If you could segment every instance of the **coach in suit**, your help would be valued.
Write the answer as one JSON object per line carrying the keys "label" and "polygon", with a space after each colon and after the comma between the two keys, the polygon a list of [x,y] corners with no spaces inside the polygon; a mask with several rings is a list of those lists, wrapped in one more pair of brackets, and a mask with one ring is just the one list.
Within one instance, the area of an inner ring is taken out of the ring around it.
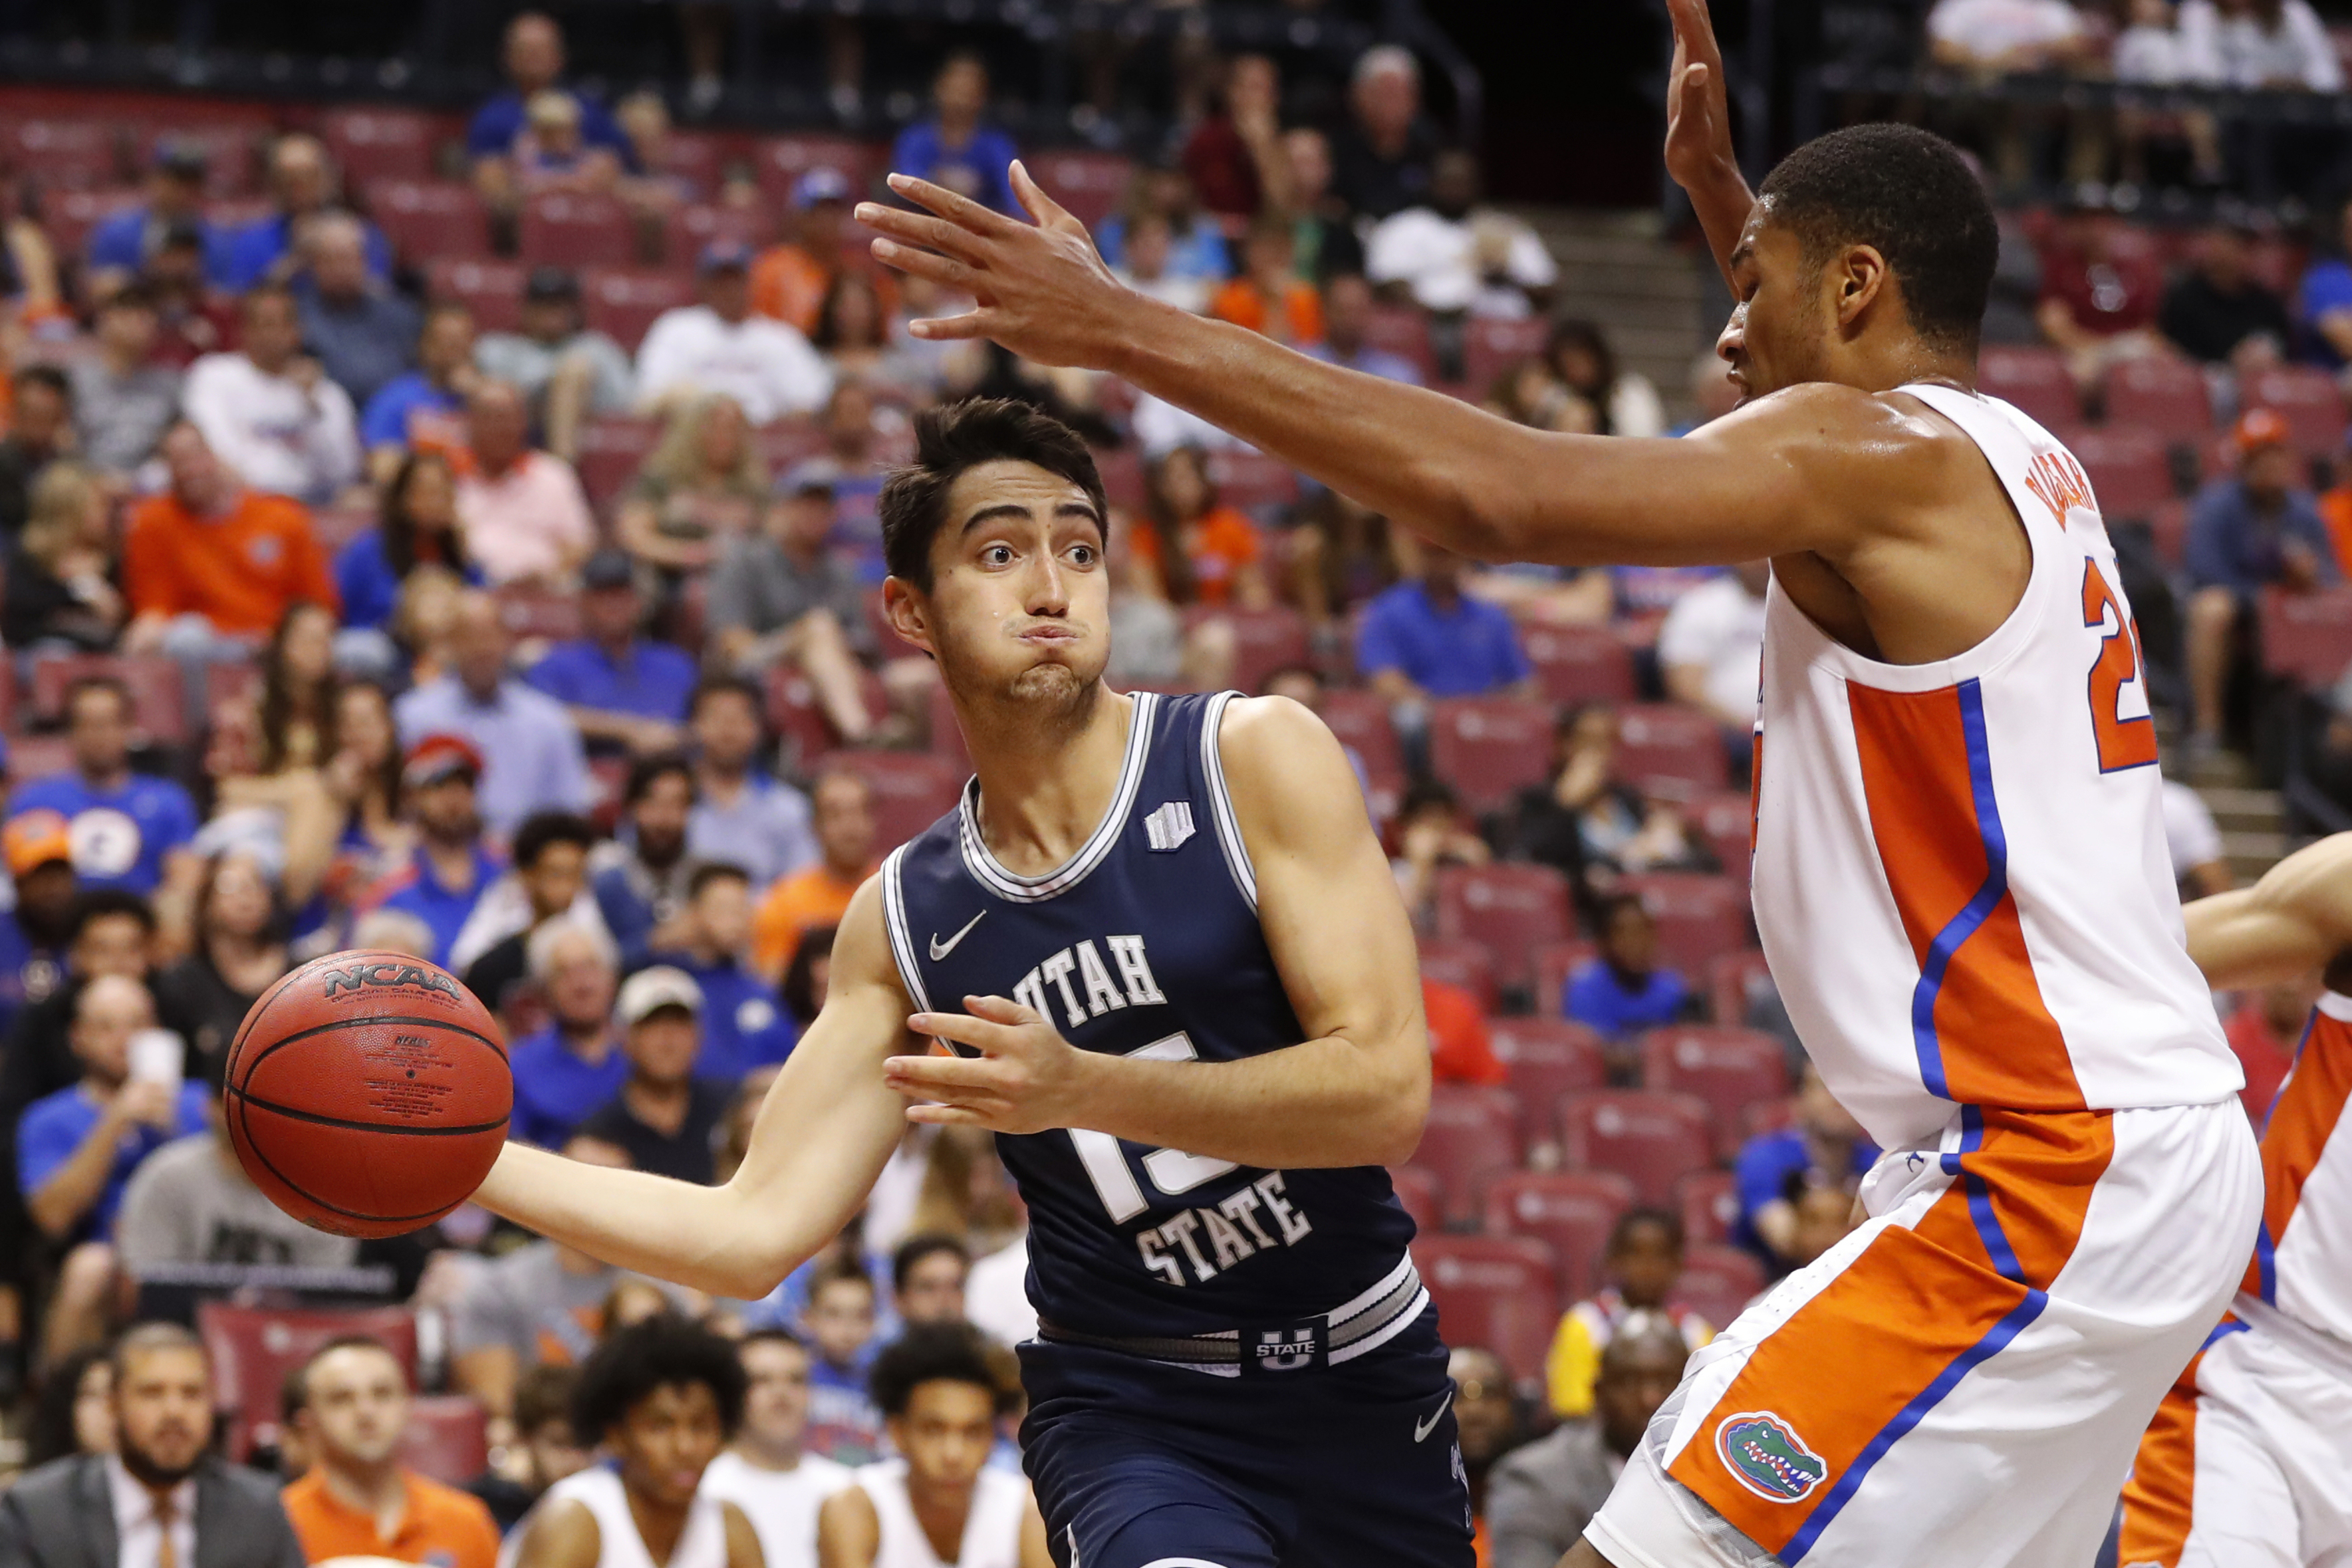
{"label": "coach in suit", "polygon": [[213,1394],[208,1360],[198,1340],[178,1325],[152,1322],[127,1331],[113,1352],[113,1399],[118,1432],[118,1456],[69,1456],[33,1470],[0,1497],[0,1568],[303,1568],[304,1555],[270,1479],[212,1457]]}

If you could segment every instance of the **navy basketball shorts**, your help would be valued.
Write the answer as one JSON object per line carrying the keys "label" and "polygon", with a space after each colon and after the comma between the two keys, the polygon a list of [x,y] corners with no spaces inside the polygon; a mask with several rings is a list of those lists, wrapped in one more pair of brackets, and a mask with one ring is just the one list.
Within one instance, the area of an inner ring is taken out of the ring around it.
{"label": "navy basketball shorts", "polygon": [[1472,1568],[1474,1558],[1468,1498],[1433,1308],[1394,1341],[1342,1366],[1223,1377],[1101,1349],[1033,1342],[1019,1348],[1031,1408],[1021,1438],[1057,1568]]}

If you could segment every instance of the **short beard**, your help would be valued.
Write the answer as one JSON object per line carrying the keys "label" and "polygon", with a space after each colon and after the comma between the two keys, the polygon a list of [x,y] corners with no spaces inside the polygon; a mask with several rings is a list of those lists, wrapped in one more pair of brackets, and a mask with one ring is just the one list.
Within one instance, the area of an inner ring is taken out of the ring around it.
{"label": "short beard", "polygon": [[199,1450],[197,1458],[187,1466],[173,1469],[164,1468],[125,1440],[118,1443],[118,1454],[126,1470],[143,1486],[152,1490],[163,1490],[174,1487],[188,1477],[203,1458],[203,1450]]}
{"label": "short beard", "polygon": [[978,702],[982,710],[968,716],[983,723],[994,719],[1024,745],[1055,744],[1085,730],[1103,689],[1098,673],[1091,679],[1067,665],[1051,662],[1031,666],[993,689],[982,687],[976,674],[960,659],[958,650],[942,642],[939,667],[941,679],[952,695]]}

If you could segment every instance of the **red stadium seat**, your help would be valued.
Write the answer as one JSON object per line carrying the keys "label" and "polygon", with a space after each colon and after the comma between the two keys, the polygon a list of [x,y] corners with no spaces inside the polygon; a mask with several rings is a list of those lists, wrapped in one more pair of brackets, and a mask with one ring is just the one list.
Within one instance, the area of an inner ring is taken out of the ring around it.
{"label": "red stadium seat", "polygon": [[1561,1300],[1573,1301],[1591,1294],[1598,1286],[1598,1262],[1617,1219],[1636,1202],[1633,1184],[1621,1175],[1604,1173],[1518,1173],[1495,1179],[1486,1188],[1483,1225],[1487,1235],[1528,1237],[1548,1244],[1557,1260]]}
{"label": "red stadium seat", "polygon": [[715,192],[731,155],[740,155],[732,137],[710,132],[673,131],[663,138],[658,156],[649,164],[649,172],[673,176],[697,194],[708,195]]}
{"label": "red stadium seat", "polygon": [[1706,1103],[1716,1132],[1717,1152],[1727,1158],[1735,1153],[1742,1138],[1742,1117],[1748,1105],[1784,1099],[1793,1090],[1786,1054],[1779,1039],[1762,1032],[1728,1025],[1683,1025],[1654,1029],[1643,1039],[1643,1083],[1650,1089],[1685,1092]]}
{"label": "red stadium seat", "polygon": [[2069,446],[2090,479],[2099,511],[2111,526],[2124,521],[2142,521],[2175,496],[2164,440],[2151,431],[2112,425],[2077,432]]}
{"label": "red stadium seat", "polygon": [[201,123],[149,126],[138,139],[137,167],[149,167],[157,144],[167,139],[182,144],[193,144],[203,152],[206,161],[205,194],[215,197],[236,197],[253,192],[258,184],[258,153],[270,128],[264,121],[224,120]]}
{"label": "red stadium seat", "polygon": [[1578,968],[1599,954],[1596,942],[1579,939],[1548,943],[1536,951],[1533,960],[1535,999],[1538,1015],[1548,1017],[1558,1017],[1564,1009],[1564,986],[1570,975]]}
{"label": "red stadium seat", "polygon": [[1493,956],[1483,945],[1475,942],[1423,937],[1417,939],[1419,967],[1424,979],[1454,985],[1472,994],[1486,1013],[1492,1015],[1498,1002]]}
{"label": "red stadium seat", "polygon": [[1491,1047],[1508,1073],[1507,1085],[1520,1103],[1520,1136],[1524,1146],[1551,1142],[1556,1135],[1558,1106],[1564,1095],[1605,1088],[1608,1064],[1598,1037],[1587,1026],[1566,1019],[1539,1016],[1497,1017],[1490,1026]]}
{"label": "red stadium seat", "polygon": [[493,590],[502,621],[511,637],[519,640],[565,641],[582,636],[580,608],[576,594],[530,585],[512,584]]}
{"label": "red stadium seat", "polygon": [[1024,163],[1045,193],[1092,230],[1116,210],[1134,174],[1134,161],[1118,154],[1084,151],[1044,151],[1028,156]]}
{"label": "red stadium seat", "polygon": [[583,272],[581,280],[584,323],[591,329],[604,332],[634,355],[654,320],[666,310],[695,302],[695,289],[691,276],[677,271],[598,268]]}
{"label": "red stadium seat", "polygon": [[1321,717],[1338,739],[1357,752],[1370,779],[1376,819],[1383,821],[1393,816],[1403,789],[1405,773],[1401,745],[1392,725],[1387,701],[1366,689],[1333,690],[1326,694]]}
{"label": "red stadium seat", "polygon": [[753,170],[763,196],[781,208],[789,205],[793,187],[803,174],[815,168],[831,168],[845,176],[851,185],[854,198],[866,195],[884,154],[878,147],[846,137],[799,133],[762,139],[753,150]]}
{"label": "red stadium seat", "polygon": [[628,416],[606,416],[585,421],[580,432],[575,468],[592,505],[603,507],[622,494],[659,441],[662,426],[658,421]]}
{"label": "red stadium seat", "polygon": [[1472,316],[1465,324],[1464,363],[1466,389],[1473,397],[1483,398],[1496,380],[1518,363],[1542,353],[1549,330],[1548,321],[1539,316],[1508,320]]}
{"label": "red stadium seat", "polygon": [[228,1448],[232,1458],[243,1460],[256,1446],[276,1443],[283,1377],[331,1340],[362,1334],[383,1342],[413,1375],[416,1361],[415,1323],[406,1309],[391,1307],[342,1310],[249,1307],[209,1300],[198,1306],[196,1329],[211,1359],[215,1399],[229,1415]]}
{"label": "red stadium seat", "polygon": [[483,1474],[488,1468],[488,1453],[486,1411],[468,1395],[423,1395],[412,1401],[409,1424],[403,1448],[403,1463],[428,1477],[452,1486],[461,1486]]}
{"label": "red stadium seat", "polygon": [[672,209],[664,218],[664,259],[670,268],[692,268],[705,247],[719,240],[763,248],[775,236],[773,210],[764,205],[743,207],[690,205]]}
{"label": "red stadium seat", "polygon": [[365,189],[369,216],[377,223],[394,250],[413,263],[488,258],[491,248],[487,210],[471,186],[453,182],[385,180],[373,183]]}
{"label": "red stadium seat", "polygon": [[1763,952],[1752,950],[1719,955],[1707,966],[1706,976],[1710,1016],[1716,1024],[1746,1026],[1751,1003],[1772,989],[1772,980]]}
{"label": "red stadium seat", "polygon": [[63,735],[30,735],[11,738],[6,746],[6,781],[13,785],[72,771],[74,764],[70,741]]}
{"label": "red stadium seat", "polygon": [[2167,442],[2199,440],[2209,433],[2212,423],[2210,400],[2202,371],[2197,365],[2168,356],[2135,359],[2117,363],[2109,370],[2105,385],[2106,416],[2109,426],[2143,430]]}
{"label": "red stadium seat", "polygon": [[1678,1182],[1675,1195],[1688,1243],[1727,1243],[1732,1236],[1740,1212],[1735,1175],[1727,1170],[1706,1170],[1689,1173]]}
{"label": "red stadium seat", "polygon": [[29,697],[32,719],[40,723],[62,720],[65,697],[74,682],[89,677],[110,677],[123,682],[131,695],[133,729],[157,743],[178,744],[188,740],[192,731],[185,710],[186,688],[178,665],[168,658],[154,656],[61,655],[36,657],[32,666]]}
{"label": "red stadium seat", "polygon": [[1519,1163],[1517,1101],[1507,1089],[1440,1083],[1433,1088],[1431,1104],[1422,1140],[1411,1163],[1433,1172],[1445,1184],[1447,1219],[1459,1224],[1475,1217],[1485,1180],[1516,1168]]}
{"label": "red stadium seat", "polygon": [[1524,628],[1520,639],[1547,700],[1554,703],[1628,702],[1637,695],[1631,651],[1612,629],[1606,627],[1536,625]]}
{"label": "red stadium seat", "polygon": [[929,749],[931,753],[948,762],[968,778],[972,771],[970,754],[953,710],[952,700],[944,685],[940,683],[932,688],[929,709]]}
{"label": "red stadium seat", "polygon": [[1754,821],[1752,797],[1746,792],[1726,792],[1707,795],[1694,804],[1687,813],[1691,826],[1704,837],[1727,877],[1745,884],[1749,876]]}
{"label": "red stadium seat", "polygon": [[1235,643],[1232,686],[1245,693],[1255,693],[1267,677],[1280,668],[1311,662],[1311,649],[1307,626],[1300,613],[1282,605],[1258,609],[1199,605],[1189,607],[1184,617],[1190,626],[1210,619],[1221,619],[1230,627]]}
{"label": "red stadium seat", "polygon": [[519,254],[526,264],[572,268],[627,267],[635,261],[635,228],[626,209],[614,198],[560,192],[541,195],[525,202],[519,223]]}
{"label": "red stadium seat", "polygon": [[1553,755],[1554,719],[1549,704],[1531,700],[1495,697],[1469,697],[1441,700],[1433,705],[1429,720],[1433,771],[1456,791],[1465,808],[1482,814],[1507,805],[1522,788],[1546,781]]}
{"label": "red stadium seat", "polygon": [[1669,1304],[1688,1309],[1718,1329],[1729,1323],[1769,1283],[1760,1262],[1746,1251],[1718,1244],[1701,1244],[1687,1247],[1683,1274],[1669,1296]]}
{"label": "red stadium seat", "polygon": [[1276,458],[1250,450],[1218,449],[1207,453],[1207,474],[1222,502],[1252,512],[1285,508],[1297,501],[1299,491],[1297,472]]}
{"label": "red stadium seat", "polygon": [[318,132],[336,160],[348,184],[362,187],[379,180],[427,181],[435,175],[436,121],[431,115],[413,110],[375,107],[331,109],[321,116]]}
{"label": "red stadium seat", "polygon": [[1615,765],[1618,775],[1645,792],[1680,800],[1725,787],[1727,771],[1720,729],[1706,713],[1673,704],[1631,704],[1619,711],[1619,741]]}
{"label": "red stadium seat", "polygon": [[1447,867],[1438,872],[1436,896],[1438,931],[1444,937],[1478,942],[1495,955],[1497,981],[1507,987],[1528,983],[1534,952],[1544,944],[1566,939],[1573,931],[1567,879],[1553,868],[1529,864],[1498,864],[1483,867]]}
{"label": "red stadium seat", "polygon": [[[839,740],[818,703],[814,690],[798,670],[782,662],[770,668],[767,679],[767,720],[782,742],[789,765],[804,769],[838,748]],[[888,699],[879,678],[870,671],[860,671],[861,690],[869,718],[878,723],[888,712]]]}
{"label": "red stadium seat", "polygon": [[1709,1167],[1712,1142],[1707,1106],[1692,1096],[1656,1090],[1612,1089],[1569,1096],[1559,1110],[1563,1160],[1569,1169],[1611,1171],[1628,1177],[1644,1203],[1662,1204],[1671,1201],[1675,1182],[1690,1171]]}
{"label": "red stadium seat", "polygon": [[1095,455],[1107,499],[1116,506],[1139,510],[1148,503],[1148,487],[1140,454],[1131,447],[1110,450],[1097,448]]}
{"label": "red stadium seat", "polygon": [[434,300],[452,300],[465,304],[471,310],[478,332],[518,331],[528,269],[518,262],[468,258],[438,258],[426,264],[427,293]]}
{"label": "red stadium seat", "polygon": [[1431,1236],[1418,1239],[1412,1247],[1416,1265],[1440,1314],[1440,1331],[1449,1346],[1486,1348],[1499,1355],[1518,1382],[1538,1379],[1560,1311],[1555,1286],[1559,1267],[1549,1246],[1528,1237]]}
{"label": "red stadium seat", "polygon": [[2066,358],[2055,349],[2028,348],[1999,343],[1988,345],[1977,360],[1977,390],[2016,405],[2026,417],[2055,430],[2065,430],[2083,422],[2083,401],[2075,395],[2074,378],[2066,373]]}
{"label": "red stadium seat", "polygon": [[2184,569],[2189,509],[2187,500],[2174,499],[2155,509],[2147,519],[2152,542],[2159,560],[2170,572]]}
{"label": "red stadium seat", "polygon": [[2263,663],[2266,670],[2316,690],[2330,688],[2352,662],[2352,586],[2294,595],[2275,589],[2265,590],[2261,601],[2260,624]]}
{"label": "red stadium seat", "polygon": [[921,752],[851,749],[830,752],[825,767],[853,773],[866,781],[871,789],[877,853],[885,853],[913,837],[955,806],[968,774],[941,758]]}
{"label": "red stadium seat", "polygon": [[1627,877],[1622,884],[1623,890],[1639,897],[1657,926],[1661,960],[1693,981],[1704,975],[1715,957],[1748,947],[1748,904],[1746,885],[1730,878],[1687,872],[1663,872]]}
{"label": "red stadium seat", "polygon": [[15,122],[0,132],[0,155],[17,176],[29,176],[47,187],[94,188],[116,184],[121,174],[117,126],[106,120],[29,119]]}
{"label": "red stadium seat", "polygon": [[2241,400],[2246,407],[2267,407],[2286,417],[2296,447],[2310,457],[2332,456],[2343,443],[2347,421],[2344,400],[2331,374],[2312,365],[2289,365],[2257,372],[2244,379]]}
{"label": "red stadium seat", "polygon": [[1420,1166],[1407,1165],[1391,1168],[1390,1174],[1400,1203],[1413,1220],[1418,1232],[1423,1235],[1435,1234],[1444,1228],[1444,1184],[1436,1174]]}
{"label": "red stadium seat", "polygon": [[42,204],[43,228],[61,262],[79,258],[91,230],[116,212],[139,205],[144,195],[138,187],[109,187],[93,189],[67,189],[45,195]]}

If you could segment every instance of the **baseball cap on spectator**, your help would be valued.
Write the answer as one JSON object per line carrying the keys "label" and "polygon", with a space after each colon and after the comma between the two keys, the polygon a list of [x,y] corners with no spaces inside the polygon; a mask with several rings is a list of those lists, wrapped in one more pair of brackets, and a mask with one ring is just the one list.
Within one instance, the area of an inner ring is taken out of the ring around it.
{"label": "baseball cap on spectator", "polygon": [[632,560],[625,551],[609,547],[595,551],[582,566],[580,579],[583,589],[586,591],[601,591],[634,587],[635,574]]}
{"label": "baseball cap on spectator", "polygon": [[703,995],[698,984],[683,971],[668,965],[655,965],[632,975],[620,989],[616,1007],[625,1025],[635,1025],[665,1008],[678,1008],[698,1016],[703,1007]]}
{"label": "baseball cap on spectator", "polygon": [[272,885],[283,881],[286,859],[282,815],[277,807],[256,805],[222,812],[201,828],[189,847],[199,858],[209,859],[218,855],[241,854],[250,858]]}
{"label": "baseball cap on spectator", "polygon": [[2249,456],[2263,447],[2288,445],[2292,438],[2291,427],[2284,416],[2270,408],[2257,407],[2246,411],[2237,420],[2232,430],[2232,439],[2240,456]]}
{"label": "baseball cap on spectator", "polygon": [[60,860],[70,862],[72,858],[69,825],[63,814],[52,809],[35,809],[12,819],[0,833],[0,850],[4,850],[9,875],[19,879],[46,864]]}
{"label": "baseball cap on spectator", "polygon": [[577,301],[580,293],[577,280],[572,272],[561,267],[543,264],[531,268],[526,280],[524,294],[526,300],[532,302]]}
{"label": "baseball cap on spectator", "polygon": [[846,202],[852,197],[851,186],[847,177],[836,169],[820,166],[807,170],[797,180],[793,189],[790,205],[796,211],[805,210],[824,202]]}
{"label": "baseball cap on spectator", "polygon": [[176,137],[167,137],[158,142],[152,153],[152,166],[156,171],[179,180],[202,183],[208,174],[208,156],[200,143]]}
{"label": "baseball cap on spectator", "polygon": [[722,238],[710,242],[701,252],[698,265],[698,274],[704,276],[725,270],[748,270],[752,261],[751,248],[741,241]]}
{"label": "baseball cap on spectator", "polygon": [[836,464],[827,458],[811,458],[799,463],[785,474],[776,486],[776,494],[786,498],[814,494],[832,495],[837,490],[842,473]]}
{"label": "baseball cap on spectator", "polygon": [[404,761],[402,779],[405,788],[425,788],[440,784],[460,773],[478,783],[485,766],[481,753],[470,741],[461,735],[441,732],[425,736],[410,748]]}

